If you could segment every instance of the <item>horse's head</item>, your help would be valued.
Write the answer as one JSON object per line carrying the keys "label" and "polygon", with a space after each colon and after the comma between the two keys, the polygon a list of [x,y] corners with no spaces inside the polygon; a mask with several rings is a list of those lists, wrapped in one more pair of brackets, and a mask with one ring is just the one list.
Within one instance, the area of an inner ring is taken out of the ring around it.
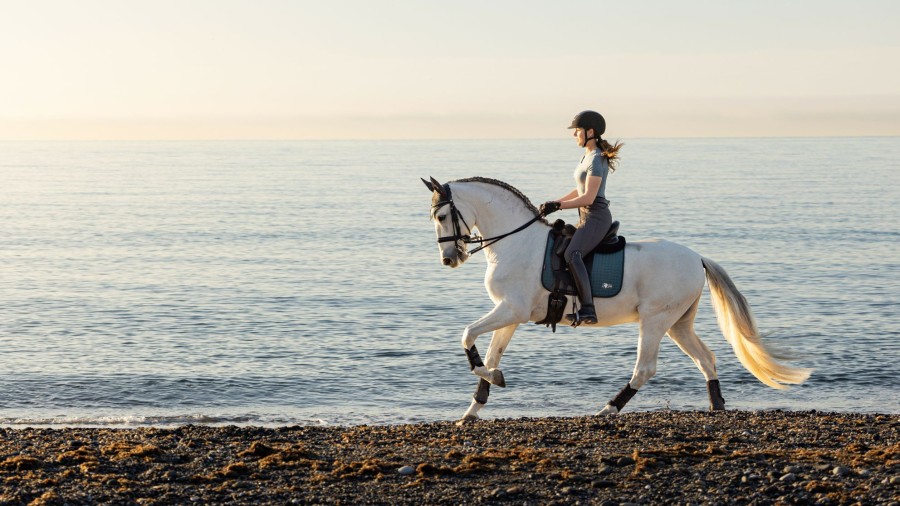
{"label": "horse's head", "polygon": [[461,202],[454,202],[449,185],[442,185],[432,177],[430,181],[422,180],[432,193],[431,218],[434,224],[442,263],[447,266],[456,267],[462,264],[468,257],[465,240],[472,232],[471,227],[475,226],[473,216],[469,212],[471,226],[463,215],[465,204]]}

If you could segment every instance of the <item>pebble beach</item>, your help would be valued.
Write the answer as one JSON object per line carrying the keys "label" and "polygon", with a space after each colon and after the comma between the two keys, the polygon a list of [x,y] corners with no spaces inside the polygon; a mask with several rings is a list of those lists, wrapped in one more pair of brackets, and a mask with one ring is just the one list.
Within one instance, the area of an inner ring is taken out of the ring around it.
{"label": "pebble beach", "polygon": [[367,426],[218,427],[189,425],[175,428],[46,428],[0,429],[0,504],[47,505],[112,503],[119,504],[561,504],[900,504],[899,415],[767,411],[681,412],[627,412],[615,417],[533,418],[487,420],[459,426],[452,422]]}

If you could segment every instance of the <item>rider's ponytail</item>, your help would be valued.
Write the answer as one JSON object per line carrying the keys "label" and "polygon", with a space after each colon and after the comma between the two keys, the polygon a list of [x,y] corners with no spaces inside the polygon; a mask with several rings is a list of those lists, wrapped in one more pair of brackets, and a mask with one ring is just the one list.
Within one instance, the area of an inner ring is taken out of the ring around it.
{"label": "rider's ponytail", "polygon": [[614,172],[618,164],[619,159],[618,157],[618,153],[620,149],[624,144],[617,140],[615,144],[611,144],[607,141],[603,139],[599,139],[599,146],[602,154],[608,158],[608,163],[610,172]]}

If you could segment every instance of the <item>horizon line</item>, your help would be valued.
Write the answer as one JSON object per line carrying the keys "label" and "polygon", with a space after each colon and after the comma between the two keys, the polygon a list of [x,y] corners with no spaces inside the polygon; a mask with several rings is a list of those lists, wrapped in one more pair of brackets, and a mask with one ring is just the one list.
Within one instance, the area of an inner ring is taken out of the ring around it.
{"label": "horizon line", "polygon": [[[480,138],[462,137],[405,138],[401,137],[381,138],[367,138],[345,139],[329,137],[316,138],[312,137],[280,138],[186,138],[182,139],[168,138],[141,138],[127,139],[105,138],[88,139],[80,138],[60,138],[42,139],[38,138],[24,139],[0,139],[0,143],[39,142],[71,142],[75,143],[104,142],[349,142],[400,142],[479,141],[566,141],[571,139],[567,137],[484,137]],[[799,139],[836,138],[898,138],[900,134],[890,135],[853,134],[849,135],[830,134],[828,135],[751,135],[683,136],[654,136],[610,137],[604,140],[616,140],[633,139],[637,140],[720,139]]]}

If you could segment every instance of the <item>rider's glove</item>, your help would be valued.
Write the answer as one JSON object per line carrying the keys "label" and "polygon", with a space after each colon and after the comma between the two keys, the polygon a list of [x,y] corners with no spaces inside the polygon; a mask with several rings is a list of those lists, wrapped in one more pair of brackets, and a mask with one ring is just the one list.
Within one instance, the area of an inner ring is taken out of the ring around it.
{"label": "rider's glove", "polygon": [[554,212],[558,211],[561,207],[561,203],[558,201],[549,201],[540,205],[539,211],[542,216],[546,216]]}

